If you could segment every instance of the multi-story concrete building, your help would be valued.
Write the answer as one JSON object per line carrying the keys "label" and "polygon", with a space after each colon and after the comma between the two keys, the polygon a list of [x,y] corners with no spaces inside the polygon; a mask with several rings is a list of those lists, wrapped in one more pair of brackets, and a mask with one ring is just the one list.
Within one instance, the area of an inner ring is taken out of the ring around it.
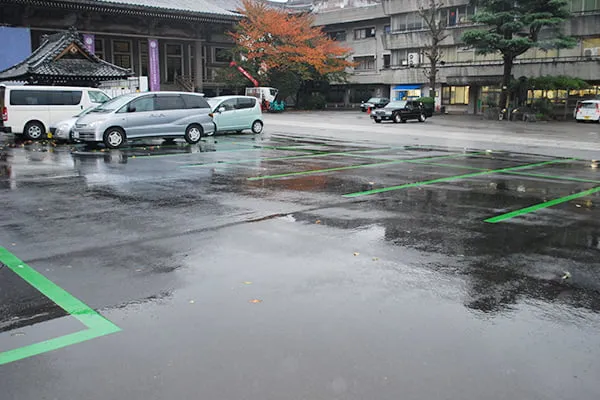
{"label": "multi-story concrete building", "polygon": [[[389,95],[393,99],[416,97],[430,94],[430,89],[424,72],[427,62],[422,49],[428,44],[429,36],[418,13],[419,7],[425,4],[425,0],[320,0],[312,6],[316,16],[316,24],[322,26],[326,32],[352,49],[354,61],[358,63],[348,84],[339,86],[331,97],[332,102],[356,103],[372,95]],[[495,102],[499,96],[502,71],[502,62],[500,54],[480,56],[471,48],[465,47],[461,40],[462,33],[476,26],[470,20],[477,8],[469,4],[469,0],[446,0],[439,16],[446,23],[448,36],[442,41],[443,56],[439,71],[436,104],[451,112],[479,113],[487,104]],[[515,79],[522,76],[563,75],[581,78],[592,84],[592,88],[585,91],[572,92],[570,96],[600,94],[600,0],[569,0],[573,16],[565,25],[565,33],[577,37],[577,46],[571,49],[549,50],[531,49],[516,60],[513,72]],[[563,90],[543,94],[559,101],[567,96]],[[543,93],[530,93],[540,98]]]}

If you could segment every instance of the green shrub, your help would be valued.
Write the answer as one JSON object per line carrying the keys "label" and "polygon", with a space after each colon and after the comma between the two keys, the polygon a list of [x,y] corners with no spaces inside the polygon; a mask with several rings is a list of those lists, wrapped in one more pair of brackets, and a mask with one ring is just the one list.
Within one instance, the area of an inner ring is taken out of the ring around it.
{"label": "green shrub", "polygon": [[435,103],[435,99],[432,97],[421,97],[417,99],[417,101],[422,102],[424,106],[433,106]]}
{"label": "green shrub", "polygon": [[312,93],[314,94],[303,96],[300,100],[300,108],[307,110],[320,110],[325,108],[327,102],[325,96],[320,93]]}

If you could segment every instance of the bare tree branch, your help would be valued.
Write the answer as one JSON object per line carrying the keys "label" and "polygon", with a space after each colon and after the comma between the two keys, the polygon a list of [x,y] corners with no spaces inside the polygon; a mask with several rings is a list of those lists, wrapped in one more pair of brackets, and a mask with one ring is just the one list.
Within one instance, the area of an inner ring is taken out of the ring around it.
{"label": "bare tree branch", "polygon": [[429,38],[428,42],[423,48],[423,53],[429,62],[429,67],[424,69],[425,76],[429,81],[431,89],[435,95],[435,91],[438,69],[438,65],[441,61],[443,56],[443,52],[441,48],[441,42],[450,35],[447,31],[446,21],[442,21],[440,11],[444,6],[443,2],[436,0],[426,0],[425,4],[419,7],[418,15],[423,19],[427,34]]}

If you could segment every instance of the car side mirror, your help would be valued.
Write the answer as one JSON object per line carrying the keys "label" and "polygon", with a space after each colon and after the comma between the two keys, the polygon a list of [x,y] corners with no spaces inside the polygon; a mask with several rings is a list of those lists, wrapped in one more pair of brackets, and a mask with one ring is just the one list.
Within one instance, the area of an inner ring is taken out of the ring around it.
{"label": "car side mirror", "polygon": [[136,107],[131,105],[129,105],[127,109],[127,112],[131,113],[136,112]]}

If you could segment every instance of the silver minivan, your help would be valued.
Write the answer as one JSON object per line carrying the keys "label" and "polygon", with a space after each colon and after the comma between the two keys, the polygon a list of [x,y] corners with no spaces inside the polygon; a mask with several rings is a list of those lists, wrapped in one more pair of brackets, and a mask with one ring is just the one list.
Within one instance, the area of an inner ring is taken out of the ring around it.
{"label": "silver minivan", "polygon": [[113,149],[119,148],[128,139],[158,137],[166,138],[182,137],[190,144],[198,143],[202,136],[214,134],[215,125],[210,114],[212,110],[203,95],[184,92],[153,92],[151,93],[142,93],[126,94],[111,100],[96,108],[76,121],[73,133],[73,138],[85,142],[103,142],[106,147]]}

